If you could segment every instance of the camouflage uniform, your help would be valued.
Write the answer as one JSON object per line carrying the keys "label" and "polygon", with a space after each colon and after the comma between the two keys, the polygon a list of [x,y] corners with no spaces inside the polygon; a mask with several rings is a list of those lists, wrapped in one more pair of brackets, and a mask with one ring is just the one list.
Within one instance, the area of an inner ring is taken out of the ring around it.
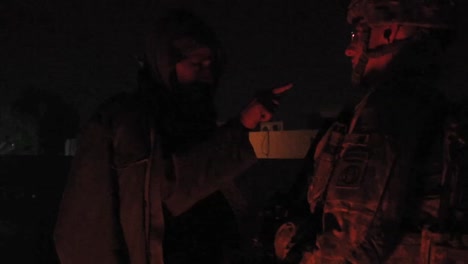
{"label": "camouflage uniform", "polygon": [[[467,200],[462,194],[468,192],[465,168],[468,159],[461,122],[462,118],[451,119],[453,107],[444,99],[434,86],[434,74],[431,62],[424,63],[416,70],[405,66],[405,61],[417,61],[427,54],[423,51],[431,41],[417,35],[414,39],[393,42],[386,46],[364,52],[353,74],[353,82],[358,83],[361,78],[368,58],[399,49],[399,58],[412,57],[391,65],[387,79],[371,85],[368,93],[356,107],[352,119],[347,122],[334,123],[319,143],[314,155],[315,169],[309,185],[307,198],[311,212],[321,214],[322,230],[317,234],[315,246],[304,252],[301,263],[431,263],[468,263],[466,219]],[[355,17],[364,17],[371,30],[373,26],[392,24],[412,25],[422,29],[448,27],[451,22],[446,17],[452,5],[447,1],[403,1],[353,0],[349,6],[348,21],[353,24]],[[282,243],[283,247],[294,247],[294,239]],[[288,235],[295,236],[296,229]],[[370,30],[366,37],[369,41]]]}

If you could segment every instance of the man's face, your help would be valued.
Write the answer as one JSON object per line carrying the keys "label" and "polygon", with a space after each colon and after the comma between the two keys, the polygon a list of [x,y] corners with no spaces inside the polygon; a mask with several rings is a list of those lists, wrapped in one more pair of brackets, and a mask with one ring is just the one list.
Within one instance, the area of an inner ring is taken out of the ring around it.
{"label": "man's face", "polygon": [[202,130],[206,128],[210,128],[215,119],[216,114],[215,111],[213,94],[214,92],[214,81],[212,67],[212,53],[210,49],[206,47],[201,47],[195,49],[190,52],[186,53],[184,58],[176,64],[177,84],[172,91],[175,101],[178,117],[178,121],[184,124],[181,126],[189,126],[193,128],[202,128],[196,133],[205,134]]}
{"label": "man's face", "polygon": [[212,70],[212,53],[210,49],[206,47],[202,47],[192,51],[181,61],[176,64],[176,70],[178,82],[183,85],[197,83],[213,84],[214,80]]}
{"label": "man's face", "polygon": [[[403,26],[396,24],[376,26],[370,27],[365,21],[361,20],[355,24],[353,33],[352,31],[351,42],[345,51],[345,55],[351,58],[353,70],[357,65],[360,57],[364,50],[365,41],[363,37],[365,30],[370,30],[370,34],[368,42],[368,49],[371,50],[390,44],[396,40],[399,40],[407,38],[413,34],[414,28]],[[390,53],[374,58],[369,58],[365,69],[363,75],[365,77],[371,74],[379,73],[385,71],[390,62],[391,62],[395,53]]]}

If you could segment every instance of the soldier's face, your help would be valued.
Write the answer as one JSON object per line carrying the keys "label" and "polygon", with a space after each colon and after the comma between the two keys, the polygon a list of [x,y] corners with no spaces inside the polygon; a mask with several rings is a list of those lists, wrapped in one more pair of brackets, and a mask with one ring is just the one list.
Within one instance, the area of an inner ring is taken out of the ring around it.
{"label": "soldier's face", "polygon": [[184,59],[176,64],[176,70],[178,82],[185,85],[195,83],[200,83],[213,84],[212,61],[212,53],[210,49],[205,47],[202,47],[190,52]]}
{"label": "soldier's face", "polygon": [[349,42],[349,44],[345,50],[345,55],[349,57],[351,60],[352,67],[353,69],[357,66],[359,58],[363,52],[364,47],[365,43],[365,40],[363,40],[365,28],[365,24],[361,23],[360,23],[353,27],[351,34],[350,44]]}
{"label": "soldier's face", "polygon": [[[366,30],[370,30],[370,35],[367,43],[369,51],[389,44],[396,40],[404,39],[411,35],[413,32],[410,28],[401,26],[397,24],[377,26],[369,27],[365,21],[361,21],[356,24],[352,33],[351,41],[344,54],[351,59],[353,69],[358,65],[358,61],[364,50],[366,40],[363,38]],[[384,71],[392,60],[395,54],[396,53],[390,53],[374,58],[369,58],[363,76],[364,77],[374,73],[378,73]]]}

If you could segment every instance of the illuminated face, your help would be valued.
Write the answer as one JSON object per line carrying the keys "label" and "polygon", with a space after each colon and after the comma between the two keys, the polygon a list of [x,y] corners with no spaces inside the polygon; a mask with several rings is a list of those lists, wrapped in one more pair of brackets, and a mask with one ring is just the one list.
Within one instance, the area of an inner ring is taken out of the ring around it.
{"label": "illuminated face", "polygon": [[190,84],[196,82],[200,82],[210,84],[212,84],[214,80],[212,70],[212,53],[210,49],[206,47],[202,47],[192,51],[181,61],[176,64],[176,70],[178,82],[181,84]]}
{"label": "illuminated face", "polygon": [[[358,61],[364,50],[365,43],[364,34],[366,30],[370,30],[370,34],[367,45],[368,45],[368,50],[372,50],[377,49],[392,43],[396,40],[401,40],[410,37],[415,31],[415,27],[404,26],[396,24],[369,27],[365,21],[361,20],[356,24],[351,36],[351,42],[345,51],[345,55],[351,58],[353,70],[358,65]],[[364,78],[369,75],[383,72],[387,67],[394,57],[395,53],[389,53],[373,58],[369,58],[365,69],[363,75]]]}

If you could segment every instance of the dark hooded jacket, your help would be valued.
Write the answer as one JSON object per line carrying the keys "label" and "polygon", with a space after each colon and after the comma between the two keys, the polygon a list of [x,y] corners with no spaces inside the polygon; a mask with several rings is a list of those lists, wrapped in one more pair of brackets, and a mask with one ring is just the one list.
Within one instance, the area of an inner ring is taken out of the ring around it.
{"label": "dark hooded jacket", "polygon": [[[207,46],[215,51],[214,76],[219,77],[222,59],[218,44],[212,32],[196,18],[184,13],[177,13],[160,21],[149,35],[145,63],[140,75],[140,89],[136,93],[117,96],[102,105],[83,129],[79,139],[79,148],[74,158],[67,185],[64,192],[54,233],[55,244],[60,261],[64,264],[77,263],[113,263],[132,263],[136,264],[163,263],[164,207],[172,216],[177,216],[191,208],[194,204],[216,191],[225,182],[240,174],[255,162],[255,155],[248,139],[248,131],[235,118],[222,127],[216,127],[212,99],[213,88],[207,89],[202,94],[182,95],[174,78],[175,63],[183,57],[185,53],[199,46]],[[188,115],[187,101],[194,107],[205,104],[195,111],[199,115]],[[195,119],[198,123],[189,123]]]}

